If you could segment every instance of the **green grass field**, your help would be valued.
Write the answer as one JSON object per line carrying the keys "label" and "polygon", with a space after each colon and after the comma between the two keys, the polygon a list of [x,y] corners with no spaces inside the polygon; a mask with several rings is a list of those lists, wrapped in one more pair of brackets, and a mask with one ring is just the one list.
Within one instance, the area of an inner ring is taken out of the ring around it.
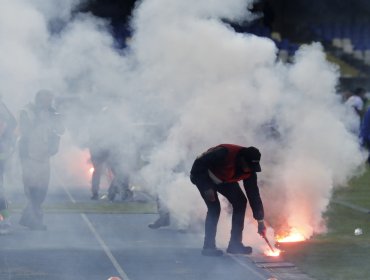
{"label": "green grass field", "polygon": [[[80,202],[74,203],[70,202],[54,203],[46,203],[42,206],[45,213],[85,213],[108,214],[148,214],[157,213],[157,208],[156,203],[127,202],[123,203],[114,203],[102,201],[97,202],[99,203],[84,202]],[[15,213],[19,212],[23,209],[25,205],[11,205],[10,211]]]}
{"label": "green grass field", "polygon": [[[324,235],[316,236],[307,242],[287,248],[284,258],[294,263],[304,272],[314,278],[320,280],[349,280],[360,280],[370,279],[370,214],[363,211],[355,210],[356,206],[363,208],[370,209],[370,168],[361,176],[352,180],[348,187],[335,192],[332,200],[325,215],[328,227],[328,232]],[[356,236],[354,232],[356,228],[361,228],[364,234]],[[353,204],[354,208],[341,204]]]}

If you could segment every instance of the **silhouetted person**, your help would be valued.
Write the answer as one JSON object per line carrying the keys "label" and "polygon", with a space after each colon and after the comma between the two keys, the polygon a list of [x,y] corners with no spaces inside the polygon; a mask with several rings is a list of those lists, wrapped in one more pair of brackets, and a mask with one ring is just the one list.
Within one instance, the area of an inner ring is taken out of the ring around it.
{"label": "silhouetted person", "polygon": [[132,198],[133,194],[129,187],[129,174],[127,174],[127,167],[123,164],[126,159],[122,150],[124,146],[123,140],[121,136],[120,123],[113,110],[107,106],[102,106],[94,115],[89,125],[89,138],[88,145],[94,170],[92,175],[91,190],[92,194],[91,199],[95,200],[99,199],[100,183],[105,165],[112,173],[113,177],[108,190],[108,200],[113,201],[119,192],[122,200],[129,200]]}
{"label": "silhouetted person", "polygon": [[21,215],[20,224],[34,230],[45,230],[46,226],[43,223],[43,215],[42,206],[47,194],[50,178],[50,157],[56,154],[59,148],[60,137],[64,132],[64,127],[61,120],[61,117],[52,106],[53,102],[53,96],[51,92],[46,90],[42,90],[36,93],[34,103],[29,104],[20,112],[20,130],[21,136],[19,146],[19,150],[21,161],[24,189],[27,200],[27,204]]}
{"label": "silhouetted person", "polygon": [[355,114],[356,118],[355,123],[351,124],[350,131],[357,136],[359,136],[360,132],[361,120],[363,115],[364,105],[365,96],[366,90],[363,88],[358,87],[360,88],[356,88],[350,95],[349,98],[345,101],[345,105],[352,109]]}
{"label": "silhouetted person", "polygon": [[[362,143],[365,148],[370,152],[370,106],[366,111],[362,120],[361,128],[361,132],[360,134]],[[367,159],[367,163],[370,164],[370,153]]]}

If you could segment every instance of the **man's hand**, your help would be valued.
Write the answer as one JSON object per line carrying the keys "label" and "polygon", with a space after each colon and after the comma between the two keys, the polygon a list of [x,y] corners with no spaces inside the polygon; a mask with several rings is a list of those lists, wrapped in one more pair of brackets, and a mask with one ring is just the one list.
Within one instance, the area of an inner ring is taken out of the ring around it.
{"label": "man's hand", "polygon": [[209,189],[208,189],[205,191],[204,192],[205,199],[211,202],[217,201],[216,200],[216,196],[215,191],[211,188]]}
{"label": "man's hand", "polygon": [[266,227],[264,223],[264,220],[260,220],[259,222],[258,220],[258,234],[259,234],[263,237],[267,236],[266,235]]}

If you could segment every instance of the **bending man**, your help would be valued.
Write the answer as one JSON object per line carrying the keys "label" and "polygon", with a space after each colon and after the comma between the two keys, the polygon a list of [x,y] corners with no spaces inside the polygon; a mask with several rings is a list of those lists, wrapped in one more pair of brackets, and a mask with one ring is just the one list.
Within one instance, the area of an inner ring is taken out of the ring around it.
{"label": "bending man", "polygon": [[[266,233],[266,228],[264,222],[264,211],[257,183],[257,172],[261,172],[261,167],[259,163],[261,155],[258,149],[254,147],[246,147],[230,144],[221,144],[208,150],[197,158],[192,166],[190,178],[192,183],[196,185],[207,206],[208,210],[205,222],[205,237],[202,255],[209,256],[221,256],[224,251],[217,249],[215,240],[218,222],[221,208],[218,193],[226,197],[233,207],[231,236],[227,250],[229,254],[248,254],[252,253],[252,248],[248,246],[244,246],[242,242],[242,234],[244,226],[244,220],[248,198],[253,212],[253,216],[258,222],[258,233],[264,236]],[[247,197],[247,199],[237,182],[242,180]]]}

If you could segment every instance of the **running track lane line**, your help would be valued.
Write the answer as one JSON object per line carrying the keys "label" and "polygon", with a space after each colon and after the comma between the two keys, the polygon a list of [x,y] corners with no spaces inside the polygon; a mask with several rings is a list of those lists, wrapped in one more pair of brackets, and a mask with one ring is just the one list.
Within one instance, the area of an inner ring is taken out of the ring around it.
{"label": "running track lane line", "polygon": [[[82,218],[86,223],[93,234],[103,249],[105,253],[108,257],[119,274],[122,278],[124,280],[130,280],[130,279],[123,269],[119,264],[111,252],[108,247],[95,229],[91,222],[90,221],[84,213],[80,213],[80,214]],[[245,268],[259,278],[264,280],[267,278],[263,274],[259,272],[252,269],[246,264],[237,257],[232,255],[229,256],[236,262]],[[72,203],[76,203],[75,199],[73,197],[66,187],[63,187],[63,188],[67,194]]]}
{"label": "running track lane line", "polygon": [[[130,280],[130,279],[113,255],[104,241],[98,233],[88,218],[84,213],[80,213],[80,215],[87,225],[90,230],[91,231],[98,242],[109,259],[112,263],[114,267],[117,271],[122,279],[123,280]],[[76,203],[76,201],[66,187],[63,187],[63,188],[68,196],[72,203]]]}

